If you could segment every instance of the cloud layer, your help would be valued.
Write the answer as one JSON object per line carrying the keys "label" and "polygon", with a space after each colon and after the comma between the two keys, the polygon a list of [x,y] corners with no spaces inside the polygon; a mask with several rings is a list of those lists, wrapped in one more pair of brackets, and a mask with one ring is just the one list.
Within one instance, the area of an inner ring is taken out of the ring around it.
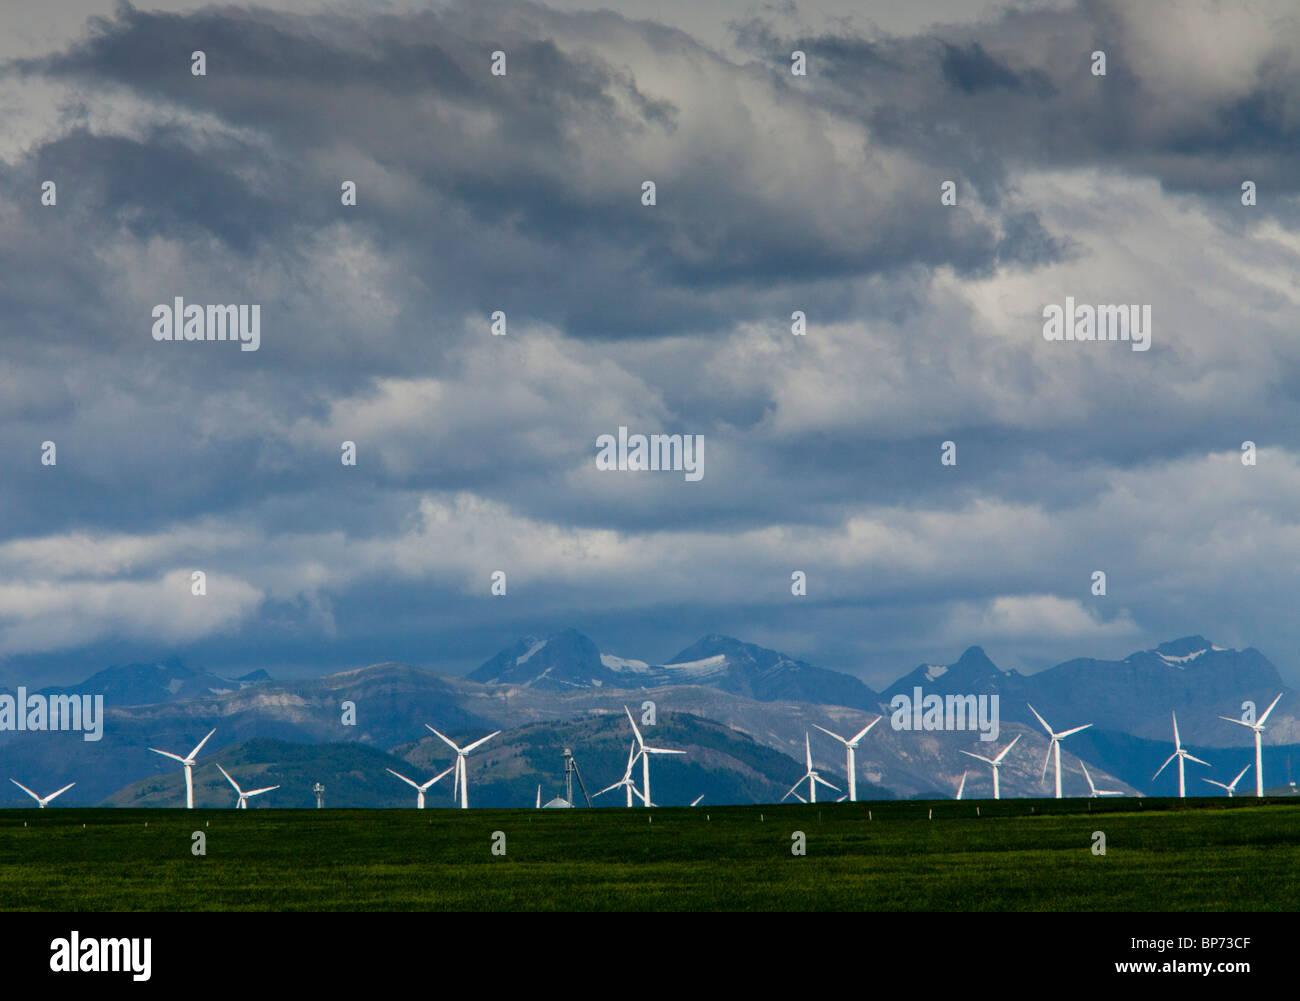
{"label": "cloud layer", "polygon": [[[593,12],[514,2],[459,2],[428,8],[193,7],[148,12],[124,4],[0,66],[0,267],[5,365],[0,371],[0,436],[7,488],[0,496],[0,677],[58,676],[177,650],[211,667],[309,672],[392,658],[459,670],[526,631],[578,626],[616,653],[659,660],[706,631],[727,631],[880,682],[917,662],[951,661],[970,642],[1022,670],[1074,655],[1116,656],[1187,632],[1265,650],[1286,672],[1300,660],[1300,631],[1284,600],[1300,546],[1297,422],[1300,181],[1300,15],[1282,1],[1244,17],[1208,3],[1053,3],[934,12],[935,24],[853,17],[841,7],[760,9],[715,22],[707,6]],[[153,341],[149,311],[179,295],[192,303],[261,303],[262,348]],[[1041,310],[1067,298],[1151,305],[1153,347],[1044,341]],[[594,441],[618,429],[706,436],[706,476],[597,472]],[[208,598],[188,594],[192,569],[209,573]],[[489,575],[507,571],[508,596],[489,596]],[[809,574],[808,597],[789,594],[794,569]],[[941,442],[957,443],[957,466],[939,464]],[[192,50],[205,50],[207,76],[190,75]],[[42,181],[58,183],[57,206],[40,204]],[[790,74],[792,51],[807,53],[808,76]],[[1096,569],[1109,575],[1104,599],[1088,590]],[[340,205],[343,181],[357,182],[357,206]],[[357,443],[357,466],[340,464],[341,442]],[[1244,440],[1258,443],[1258,465],[1239,462]],[[507,313],[507,336],[491,335],[492,311]],[[1242,181],[1258,185],[1258,205],[1241,205]],[[1107,52],[1106,77],[1088,71],[1096,49]],[[57,466],[40,464],[45,440],[57,442]],[[493,51],[507,53],[506,76],[490,74]],[[957,205],[940,204],[942,182],[956,182]],[[807,315],[808,335],[791,336],[793,312]]]}

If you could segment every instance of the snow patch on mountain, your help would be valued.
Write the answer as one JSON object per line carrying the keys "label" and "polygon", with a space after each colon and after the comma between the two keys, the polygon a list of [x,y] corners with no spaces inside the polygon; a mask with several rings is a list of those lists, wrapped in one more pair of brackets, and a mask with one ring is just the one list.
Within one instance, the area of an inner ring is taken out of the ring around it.
{"label": "snow patch on mountain", "polygon": [[651,668],[646,662],[633,659],[625,659],[609,654],[601,654],[600,659],[603,666],[615,671],[642,673],[648,672]]}
{"label": "snow patch on mountain", "polygon": [[724,653],[698,660],[671,664],[663,666],[664,670],[694,677],[705,677],[726,672],[728,664],[727,657]]}
{"label": "snow patch on mountain", "polygon": [[534,655],[547,645],[547,640],[535,640],[529,650],[522,655],[516,658],[516,665],[522,664],[529,660]]}
{"label": "snow patch on mountain", "polygon": [[1182,656],[1173,656],[1162,653],[1158,654],[1163,660],[1172,665],[1182,666],[1208,652],[1205,648]]}

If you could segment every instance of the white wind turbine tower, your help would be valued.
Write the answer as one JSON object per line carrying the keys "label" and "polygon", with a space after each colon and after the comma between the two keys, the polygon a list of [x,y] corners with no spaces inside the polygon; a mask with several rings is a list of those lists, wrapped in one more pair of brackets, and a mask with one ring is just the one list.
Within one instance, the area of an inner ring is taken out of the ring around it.
{"label": "white wind turbine tower", "polygon": [[1208,783],[1219,787],[1225,789],[1228,797],[1232,798],[1234,795],[1235,788],[1241,779],[1252,766],[1248,764],[1234,779],[1231,783],[1227,784],[1207,779],[1201,779]]}
{"label": "white wind turbine tower", "polygon": [[1090,727],[1090,723],[1079,726],[1057,733],[1053,731],[1043,718],[1030,704],[1029,707],[1051,739],[1042,772],[1042,777],[1045,777],[1049,761],[1055,756],[1055,798],[1062,799],[1060,749],[1060,742],[1068,736]]}
{"label": "white wind turbine tower", "polygon": [[596,798],[603,793],[622,787],[626,790],[626,806],[629,808],[633,807],[633,795],[641,796],[640,792],[635,788],[635,781],[632,777],[632,771],[637,758],[636,745],[634,742],[630,747],[628,761],[622,778],[617,782],[595,794]]}
{"label": "white wind turbine tower", "polygon": [[[806,763],[807,771],[805,775],[799,779],[787,794],[782,797],[782,802],[792,794],[802,802],[816,804],[816,784],[820,783],[835,791],[839,791],[837,787],[821,778],[813,766],[808,735],[806,732],[805,737]],[[806,779],[809,783],[809,798],[806,800],[795,791]]]}
{"label": "white wind turbine tower", "polygon": [[193,809],[193,768],[197,755],[202,747],[215,732],[214,727],[185,758],[172,753],[153,748],[148,749],[155,752],[183,763],[186,783],[186,805],[187,809]]}
{"label": "white wind turbine tower", "polygon": [[1094,798],[1108,796],[1116,796],[1123,795],[1122,791],[1100,790],[1096,788],[1086,767],[1081,759],[1080,764],[1088,783],[1090,790],[1090,798]]}
{"label": "white wind turbine tower", "polygon": [[249,797],[265,793],[273,790],[279,788],[279,785],[252,790],[244,792],[232,777],[231,777],[218,762],[217,767],[227,779],[234,788],[238,797],[236,809],[246,809],[246,802]]}
{"label": "white wind turbine tower", "polygon": [[30,789],[15,780],[11,778],[10,781],[12,782],[34,799],[37,803],[39,808],[45,809],[49,802],[69,789],[77,783],[70,783],[66,786],[47,796],[41,797]]}
{"label": "white wind turbine tower", "polygon": [[427,728],[437,735],[457,753],[457,758],[454,765],[455,773],[453,792],[453,800],[459,794],[460,808],[468,810],[466,755],[471,752],[502,731],[498,730],[462,748],[431,726],[425,724]]}
{"label": "white wind turbine tower", "polygon": [[650,779],[649,756],[653,754],[684,754],[686,751],[654,748],[645,744],[644,740],[631,715],[630,711],[625,705],[625,711],[632,726],[639,750],[638,755],[641,759],[643,768],[643,789],[641,795],[644,806],[649,807],[653,805],[650,794]]}
{"label": "white wind turbine tower", "polygon": [[957,791],[956,800],[960,801],[963,797],[964,787],[967,775],[967,771],[964,771],[960,781],[959,787]]}
{"label": "white wind turbine tower", "polygon": [[961,753],[965,754],[988,764],[992,767],[993,777],[994,796],[995,800],[1000,800],[999,770],[1001,763],[1020,738],[1018,734],[1009,745],[993,758],[988,758],[962,749]]}
{"label": "white wind turbine tower", "polygon": [[452,771],[457,766],[453,765],[422,785],[389,768],[385,769],[417,790],[417,809],[425,809],[425,792],[433,785]]}
{"label": "white wind turbine tower", "polygon": [[847,739],[817,724],[812,724],[818,729],[844,744],[846,748],[846,763],[848,778],[848,791],[847,796],[850,802],[856,802],[856,782],[855,751],[860,741],[883,717],[879,716],[851,738]]}
{"label": "white wind turbine tower", "polygon": [[1178,761],[1179,798],[1185,798],[1185,780],[1184,767],[1185,759],[1205,765],[1209,767],[1208,763],[1192,755],[1181,747],[1180,739],[1176,719],[1176,713],[1172,713],[1176,752],[1167,759],[1153,777],[1153,781],[1176,757]]}
{"label": "white wind turbine tower", "polygon": [[1262,758],[1262,735],[1265,721],[1284,693],[1280,693],[1255,723],[1248,723],[1239,719],[1219,716],[1222,719],[1254,730],[1256,782],[1257,797],[1263,797]]}

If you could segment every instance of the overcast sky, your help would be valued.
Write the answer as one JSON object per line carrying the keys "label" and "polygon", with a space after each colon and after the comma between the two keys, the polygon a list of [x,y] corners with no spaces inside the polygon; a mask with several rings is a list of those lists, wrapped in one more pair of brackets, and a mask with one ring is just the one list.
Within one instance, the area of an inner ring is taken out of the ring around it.
{"label": "overcast sky", "polygon": [[[637,0],[594,12],[578,3],[163,5],[76,2],[0,11],[0,683],[74,680],[111,664],[175,655],[219,673],[308,674],[394,659],[459,673],[523,635],[575,627],[618,655],[662,661],[707,632],[727,633],[883,685],[920,662],[947,663],[978,643],[1002,666],[1031,671],[1074,656],[1118,657],[1188,633],[1262,650],[1295,683],[1300,657],[1294,578],[1300,559],[1300,14],[1294,2],[1048,2],[768,3]],[[179,296],[194,304],[261,304],[261,346],[154,341],[152,309]],[[704,435],[704,474],[598,471],[595,439],[618,430]],[[1044,340],[1043,308],[1076,302],[1151,306],[1152,347]],[[191,571],[207,573],[207,596],[190,595]],[[807,572],[807,596],[791,595],[791,571]],[[341,205],[342,181],[357,182],[357,206]],[[342,441],[357,442],[357,466],[340,463]],[[491,335],[492,311],[506,311],[508,334]],[[489,593],[494,570],[507,572],[507,595]],[[1242,206],[1242,181],[1256,182],[1258,205]],[[490,74],[493,50],[507,53],[506,76]],[[942,442],[956,442],[957,465],[940,465]],[[941,205],[942,182],[956,181],[957,205]],[[1107,595],[1091,594],[1092,571],[1107,573]],[[205,52],[207,76],[191,75],[192,51]],[[41,205],[43,181],[57,183],[57,205]],[[41,465],[43,441],[57,443],[57,465]],[[791,74],[792,51],[806,53],[807,76]],[[791,334],[793,311],[807,313],[807,335]],[[1106,52],[1106,76],[1090,72],[1093,51]],[[1257,465],[1240,462],[1244,440],[1257,445]]]}

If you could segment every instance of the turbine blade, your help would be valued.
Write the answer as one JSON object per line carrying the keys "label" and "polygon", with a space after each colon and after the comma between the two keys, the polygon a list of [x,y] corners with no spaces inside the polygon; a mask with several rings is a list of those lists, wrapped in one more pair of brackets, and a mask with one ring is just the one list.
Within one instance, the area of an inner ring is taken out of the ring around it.
{"label": "turbine blade", "polygon": [[1176,752],[1169,757],[1153,776],[1153,781],[1164,769],[1166,767],[1180,755]]}
{"label": "turbine blade", "polygon": [[1055,735],[1058,741],[1068,736],[1086,729],[1092,726],[1092,723],[1088,723],[1070,729]]}
{"label": "turbine blade", "polygon": [[1050,736],[1054,736],[1050,727],[1043,718],[1034,708],[1031,704],[1027,703],[1027,705],[1033,714],[1038,720],[1045,730]]}
{"label": "turbine blade", "polygon": [[468,753],[485,743],[492,738],[499,734],[502,730],[498,730],[468,745],[463,749],[463,753]]}
{"label": "turbine blade", "polygon": [[1253,765],[1249,764],[1237,775],[1232,784],[1235,786],[1236,783],[1240,781],[1240,780]]}
{"label": "turbine blade", "polygon": [[625,712],[631,724],[638,746],[644,747],[644,741],[640,732],[636,725],[628,708],[625,704]]}
{"label": "turbine blade", "polygon": [[1199,763],[1208,767],[1212,767],[1209,763],[1190,754],[1191,753],[1184,752],[1184,757],[1189,760]]}
{"label": "turbine blade", "polygon": [[390,768],[386,768],[386,770],[406,783],[414,788],[419,789],[419,785],[412,780]]}
{"label": "turbine blade", "polygon": [[993,763],[1001,764],[1001,762],[1015,745],[1021,738],[1021,735],[1017,735],[1009,745],[995,758]]}
{"label": "turbine blade", "polygon": [[237,793],[241,793],[240,788],[232,777],[231,777],[218,762],[217,767],[227,779],[234,788]]}
{"label": "turbine blade", "polygon": [[150,747],[149,750],[159,754],[173,759],[179,762],[184,763],[186,759],[173,753]]}
{"label": "turbine blade", "polygon": [[824,733],[845,744],[849,743],[845,738],[815,723],[812,725]]}
{"label": "turbine blade", "polygon": [[459,754],[461,750],[457,745],[444,735],[431,726],[426,723],[425,726],[442,739],[445,743]]}
{"label": "turbine blade", "polygon": [[1080,759],[1080,765],[1088,782],[1090,789],[1094,794],[1097,792],[1090,775],[1083,761]]}
{"label": "turbine blade", "polygon": [[1220,716],[1217,718],[1255,730],[1256,724],[1247,723],[1242,720],[1235,718]]}
{"label": "turbine blade", "polygon": [[1043,766],[1042,773],[1039,780],[1045,779],[1046,772],[1051,758],[1053,746],[1055,743],[1055,737],[1049,743]]}
{"label": "turbine blade", "polygon": [[73,782],[46,797],[46,801],[47,803],[68,790],[77,783]]}
{"label": "turbine blade", "polygon": [[997,763],[996,761],[965,750],[959,749],[959,753],[961,753],[991,765]]}
{"label": "turbine blade", "polygon": [[813,777],[815,781],[823,785],[836,791],[840,791],[838,787],[821,778],[819,774]]}
{"label": "turbine blade", "polygon": [[649,754],[685,754],[685,750],[663,749],[647,747],[642,747],[642,753]]}
{"label": "turbine blade", "polygon": [[199,743],[194,749],[188,757],[191,760],[195,759],[202,748],[215,732],[215,728],[213,728]]}
{"label": "turbine blade", "polygon": [[34,799],[40,802],[40,797],[30,789],[15,780],[11,779],[9,780],[16,785]]}
{"label": "turbine blade", "polygon": [[813,768],[812,763],[809,739],[807,731],[805,734],[806,762],[809,773],[811,773]]}
{"label": "turbine blade", "polygon": [[453,764],[452,766],[440,773],[431,780],[430,780],[429,786],[439,781],[454,770],[456,766]]}
{"label": "turbine blade", "polygon": [[878,715],[877,718],[870,723],[849,740],[849,744],[856,745],[883,717]]}
{"label": "turbine blade", "polygon": [[1265,721],[1282,696],[1283,693],[1279,693],[1270,705],[1258,719],[1256,725],[1262,727]]}
{"label": "turbine blade", "polygon": [[1171,716],[1173,720],[1173,728],[1174,732],[1176,749],[1181,749],[1180,737],[1176,719],[1176,713],[1171,711]]}
{"label": "turbine blade", "polygon": [[256,789],[244,793],[245,797],[247,797],[262,794],[271,791],[280,787],[278,784],[273,786]]}

